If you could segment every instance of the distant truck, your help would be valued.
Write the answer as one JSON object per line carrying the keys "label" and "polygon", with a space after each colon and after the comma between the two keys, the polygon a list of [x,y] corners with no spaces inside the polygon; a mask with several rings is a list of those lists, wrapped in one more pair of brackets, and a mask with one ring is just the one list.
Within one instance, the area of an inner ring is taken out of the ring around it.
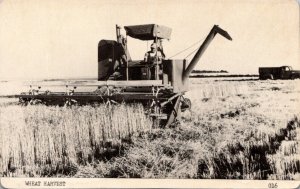
{"label": "distant truck", "polygon": [[300,71],[298,70],[292,70],[294,69],[290,66],[283,66],[279,67],[259,67],[259,79],[263,80],[266,79],[293,79],[300,78]]}

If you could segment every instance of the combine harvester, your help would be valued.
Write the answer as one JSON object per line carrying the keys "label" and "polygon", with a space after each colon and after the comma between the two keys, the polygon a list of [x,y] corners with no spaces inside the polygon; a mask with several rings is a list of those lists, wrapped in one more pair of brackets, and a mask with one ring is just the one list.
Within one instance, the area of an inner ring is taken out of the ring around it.
{"label": "combine harvester", "polygon": [[[30,88],[29,92],[24,92],[17,96],[22,103],[26,104],[38,101],[47,105],[68,105],[72,104],[83,105],[97,103],[105,103],[109,102],[116,103],[141,103],[145,108],[145,113],[153,118],[154,124],[169,126],[177,119],[181,112],[191,107],[191,101],[183,96],[188,90],[189,76],[193,69],[212,40],[218,33],[229,40],[233,40],[228,33],[216,25],[212,29],[192,59],[190,63],[185,60],[177,60],[169,59],[165,60],[162,45],[163,39],[170,39],[171,32],[171,28],[159,25],[151,24],[148,25],[143,25],[125,26],[126,37],[122,36],[120,31],[122,27],[116,26],[116,30],[117,40],[101,40],[98,45],[98,81],[92,85],[68,85],[66,91],[62,92],[46,90],[42,91],[40,86],[36,89]],[[147,61],[143,60],[135,61],[131,60],[127,46],[127,36],[144,41],[153,41],[156,54],[152,61]],[[91,90],[79,91],[79,89],[86,87],[92,88]],[[162,56],[157,56],[159,51]]]}

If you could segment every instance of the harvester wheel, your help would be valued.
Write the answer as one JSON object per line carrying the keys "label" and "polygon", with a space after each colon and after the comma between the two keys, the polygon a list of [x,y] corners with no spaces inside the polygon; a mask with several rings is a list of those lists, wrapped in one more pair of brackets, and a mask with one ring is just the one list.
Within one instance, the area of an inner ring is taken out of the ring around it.
{"label": "harvester wheel", "polygon": [[170,111],[167,121],[165,125],[165,127],[169,127],[170,125],[176,121],[176,119],[180,119],[181,107],[181,97],[176,97],[178,98],[174,99],[172,105],[173,105],[169,111]]}
{"label": "harvester wheel", "polygon": [[191,100],[187,98],[183,98],[183,100],[181,102],[181,111],[183,112],[187,110],[190,110],[191,108]]}

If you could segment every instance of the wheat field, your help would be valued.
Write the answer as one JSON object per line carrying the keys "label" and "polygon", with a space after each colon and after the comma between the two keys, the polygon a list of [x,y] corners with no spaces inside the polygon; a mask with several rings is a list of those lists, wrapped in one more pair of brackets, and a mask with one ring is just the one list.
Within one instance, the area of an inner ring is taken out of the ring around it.
{"label": "wheat field", "polygon": [[0,99],[0,176],[51,177],[71,177],[146,178],[182,178],[245,179],[269,179],[300,180],[300,152],[299,148],[300,130],[300,80],[291,80],[261,81],[253,79],[223,79],[203,78],[191,80],[190,91],[185,95],[192,100],[192,109],[181,114],[181,118],[179,122],[169,128],[152,128],[151,120],[145,116],[143,107],[138,104],[109,105],[73,107],[20,106],[12,99]]}
{"label": "wheat field", "polygon": [[86,162],[91,162],[95,156],[100,156],[102,152],[114,147],[118,147],[122,145],[123,140],[128,140],[139,132],[145,132],[151,130],[152,123],[150,119],[145,116],[143,107],[139,104],[131,105],[107,105],[103,104],[95,107],[84,106],[80,107],[48,107],[43,105],[29,106],[21,106],[15,105],[0,107],[0,136],[1,140],[0,151],[1,156],[0,160],[0,170],[6,174],[13,171],[11,170],[16,168],[16,174],[38,174],[42,175],[46,173],[35,172],[45,170],[50,173],[58,169],[63,169],[74,165],[78,163],[86,164]]}

